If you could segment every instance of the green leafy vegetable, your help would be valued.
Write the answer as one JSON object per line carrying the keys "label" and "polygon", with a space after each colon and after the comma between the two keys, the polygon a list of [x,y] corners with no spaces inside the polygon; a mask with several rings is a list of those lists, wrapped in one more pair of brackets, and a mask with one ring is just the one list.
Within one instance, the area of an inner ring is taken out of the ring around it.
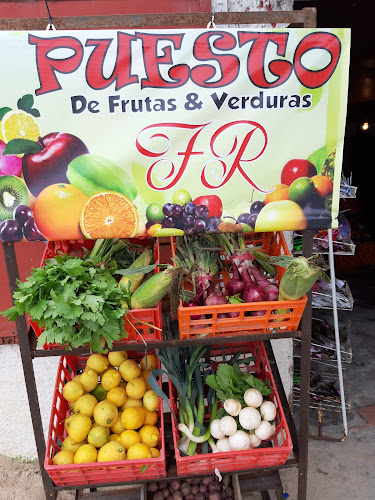
{"label": "green leafy vegetable", "polygon": [[239,366],[239,362],[232,365],[225,363],[220,365],[216,373],[208,375],[205,383],[215,390],[218,398],[223,401],[227,399],[234,399],[244,405],[245,405],[243,397],[247,389],[251,388],[255,388],[260,391],[262,395],[267,396],[273,393],[267,380],[264,382],[255,377],[250,373],[242,373]]}
{"label": "green leafy vegetable", "polygon": [[60,253],[54,259],[47,259],[44,267],[31,270],[31,274],[24,283],[18,280],[17,290],[13,294],[14,306],[0,314],[12,321],[27,312],[44,330],[38,341],[38,345],[55,342],[70,347],[89,346],[93,352],[104,352],[102,342],[103,337],[111,349],[113,342],[127,336],[124,326],[123,317],[128,311],[122,307],[121,301],[128,303],[130,296],[126,287],[119,287],[113,274],[117,268],[116,260],[102,260],[121,247],[121,242],[112,241],[112,248],[98,240],[91,254],[81,258]]}

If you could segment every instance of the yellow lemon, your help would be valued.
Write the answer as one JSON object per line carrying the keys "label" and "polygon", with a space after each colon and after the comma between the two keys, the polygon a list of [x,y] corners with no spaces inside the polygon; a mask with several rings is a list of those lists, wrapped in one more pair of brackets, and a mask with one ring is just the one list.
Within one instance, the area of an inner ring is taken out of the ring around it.
{"label": "yellow lemon", "polygon": [[94,390],[96,387],[98,383],[98,373],[94,370],[89,368],[82,373],[80,378],[80,382],[84,388],[86,392],[90,392]]}
{"label": "yellow lemon", "polygon": [[125,351],[115,351],[117,352],[112,352],[108,353],[108,360],[110,364],[111,365],[117,367],[121,365],[123,361],[127,360],[128,358],[128,353]]}
{"label": "yellow lemon", "polygon": [[102,354],[97,353],[90,355],[87,361],[87,366],[92,369],[98,373],[101,373],[108,367],[109,363],[107,357]]}
{"label": "yellow lemon", "polygon": [[84,441],[87,437],[92,425],[91,419],[88,416],[79,414],[74,414],[69,426],[68,433],[71,438],[72,445]]}
{"label": "yellow lemon", "polygon": [[146,384],[146,388],[147,390],[151,389],[151,387],[148,381],[148,377],[151,371],[152,370],[142,370],[141,375],[144,379]]}
{"label": "yellow lemon", "polygon": [[91,444],[97,448],[99,448],[105,444],[109,441],[110,434],[110,430],[108,428],[100,426],[92,427],[88,434],[87,440],[89,444]]}
{"label": "yellow lemon", "polygon": [[80,380],[81,374],[77,375],[72,379],[72,381],[79,382],[80,382]]}
{"label": "yellow lemon", "polygon": [[69,451],[76,453],[77,450],[84,444],[86,444],[86,440],[83,441],[78,443],[72,444],[70,435],[69,437],[68,435],[64,440],[62,444],[62,450]]}
{"label": "yellow lemon", "polygon": [[141,439],[138,433],[134,430],[126,430],[121,433],[120,437],[120,441],[123,445],[125,449],[126,450],[128,450],[133,445],[141,442]]}
{"label": "yellow lemon", "polygon": [[91,394],[87,394],[82,396],[74,403],[74,412],[86,415],[91,418],[95,407],[98,403],[97,399],[92,395]]}
{"label": "yellow lemon", "polygon": [[126,359],[119,367],[119,371],[124,381],[128,382],[133,379],[139,377],[141,374],[141,369],[134,359]]}
{"label": "yellow lemon", "polygon": [[111,427],[111,429],[112,433],[119,434],[121,434],[125,429],[121,421],[121,417],[122,413],[121,410],[118,414],[118,417],[114,424]]}
{"label": "yellow lemon", "polygon": [[66,400],[70,402],[74,402],[78,399],[83,395],[85,391],[84,388],[80,382],[72,381],[66,383],[63,389],[63,396]]}
{"label": "yellow lemon", "polygon": [[142,443],[137,443],[130,447],[127,453],[127,457],[129,460],[142,459],[148,459],[152,457],[151,452],[149,447]]}
{"label": "yellow lemon", "polygon": [[[140,362],[141,368],[143,370],[152,370],[156,368],[157,360],[157,356],[154,354],[148,354],[142,358]],[[146,366],[147,364],[147,368]]]}
{"label": "yellow lemon", "polygon": [[82,446],[81,446],[74,456],[74,462],[75,464],[86,463],[96,462],[97,460],[97,451],[95,447],[91,444],[86,444]]}
{"label": "yellow lemon", "polygon": [[120,435],[118,434],[111,434],[109,438],[109,440],[110,442],[115,441],[121,442],[120,441]]}
{"label": "yellow lemon", "polygon": [[145,425],[139,430],[139,434],[141,438],[141,442],[149,447],[149,448],[158,446],[159,441],[159,437],[160,433],[158,428],[152,425]]}
{"label": "yellow lemon", "polygon": [[158,419],[158,414],[156,411],[152,412],[151,412],[145,408],[144,407],[144,412],[145,416],[144,425],[154,425],[157,423]]}
{"label": "yellow lemon", "polygon": [[160,457],[160,451],[156,448],[150,448],[150,450],[152,458],[156,458]]}
{"label": "yellow lemon", "polygon": [[133,399],[127,399],[125,403],[121,406],[121,409],[122,411],[126,409],[126,408],[135,407],[143,407],[143,400],[141,399],[137,400]]}
{"label": "yellow lemon", "polygon": [[40,126],[34,116],[22,110],[17,109],[9,111],[3,116],[1,123],[1,132],[6,143],[14,139],[27,139],[36,142],[43,134]]}
{"label": "yellow lemon", "polygon": [[101,384],[103,388],[107,391],[111,390],[113,388],[118,386],[121,380],[121,376],[119,372],[115,369],[110,369],[103,374],[101,378]]}
{"label": "yellow lemon", "polygon": [[131,399],[139,399],[143,398],[143,397],[146,392],[146,385],[144,379],[141,377],[137,377],[128,382],[126,389],[126,392],[127,396]]}
{"label": "yellow lemon", "polygon": [[111,441],[101,447],[98,453],[97,461],[100,462],[116,461],[125,459],[125,450],[122,444],[117,441]]}
{"label": "yellow lemon", "polygon": [[74,453],[71,451],[65,450],[63,450],[59,452],[53,457],[53,464],[56,465],[60,465],[73,464],[74,462]]}
{"label": "yellow lemon", "polygon": [[91,393],[98,401],[103,401],[105,398],[106,400],[107,392],[104,388],[103,388],[101,384],[98,384],[96,387]]}
{"label": "yellow lemon", "polygon": [[75,414],[69,416],[65,419],[64,423],[64,427],[66,431],[67,432],[68,432],[70,425],[71,422],[75,416]]}
{"label": "yellow lemon", "polygon": [[117,419],[118,415],[118,410],[116,406],[110,401],[104,400],[97,404],[94,410],[93,414],[95,422],[104,427],[110,428]]}
{"label": "yellow lemon", "polygon": [[127,400],[127,397],[125,389],[121,387],[115,387],[108,391],[107,398],[107,400],[112,402],[118,407],[122,406]]}
{"label": "yellow lemon", "polygon": [[125,409],[122,413],[121,417],[121,421],[125,429],[135,430],[140,428],[143,424],[144,420],[144,414],[141,408],[135,407],[131,407]]}
{"label": "yellow lemon", "polygon": [[157,394],[152,390],[148,390],[144,395],[143,398],[143,404],[147,410],[151,412],[155,411],[158,408],[159,404],[159,398]]}

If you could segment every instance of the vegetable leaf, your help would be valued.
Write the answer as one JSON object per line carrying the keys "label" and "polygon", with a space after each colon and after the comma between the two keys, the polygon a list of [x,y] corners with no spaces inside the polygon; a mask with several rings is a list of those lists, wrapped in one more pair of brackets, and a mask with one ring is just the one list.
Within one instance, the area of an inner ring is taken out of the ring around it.
{"label": "vegetable leaf", "polygon": [[313,153],[308,157],[308,161],[309,161],[314,164],[317,170],[318,175],[321,171],[325,161],[328,155],[327,149],[327,145],[325,145]]}

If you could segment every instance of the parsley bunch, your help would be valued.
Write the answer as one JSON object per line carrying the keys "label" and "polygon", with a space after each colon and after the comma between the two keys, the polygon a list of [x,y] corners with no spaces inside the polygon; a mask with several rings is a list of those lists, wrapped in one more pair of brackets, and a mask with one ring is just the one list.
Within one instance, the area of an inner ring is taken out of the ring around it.
{"label": "parsley bunch", "polygon": [[103,337],[111,349],[113,342],[121,339],[127,336],[124,326],[123,316],[128,312],[121,306],[121,301],[130,302],[130,291],[124,287],[120,287],[112,274],[117,267],[116,262],[112,261],[103,262],[89,255],[83,258],[59,254],[55,258],[46,260],[44,267],[31,270],[31,274],[24,282],[18,281],[17,289],[13,295],[14,301],[14,306],[0,314],[12,321],[24,313],[28,313],[44,330],[38,341],[39,346],[49,343],[67,344],[67,348],[85,346],[89,345],[92,352],[104,352],[102,342]]}

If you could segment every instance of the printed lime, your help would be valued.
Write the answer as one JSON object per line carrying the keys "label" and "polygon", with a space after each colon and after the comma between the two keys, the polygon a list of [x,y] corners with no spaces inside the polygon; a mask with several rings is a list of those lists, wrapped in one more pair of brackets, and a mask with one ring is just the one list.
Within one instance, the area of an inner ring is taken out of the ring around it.
{"label": "printed lime", "polygon": [[172,202],[176,204],[183,205],[184,205],[192,201],[192,198],[190,194],[187,190],[183,189],[178,189],[180,190],[175,191],[173,195]]}
{"label": "printed lime", "polygon": [[148,221],[152,223],[159,223],[165,218],[165,214],[163,212],[163,208],[162,204],[155,202],[149,205],[146,210],[146,216]]}
{"label": "printed lime", "polygon": [[316,193],[314,182],[308,177],[300,177],[293,181],[289,188],[289,199],[297,203],[301,206],[305,205],[309,202],[313,200],[313,198]]}

